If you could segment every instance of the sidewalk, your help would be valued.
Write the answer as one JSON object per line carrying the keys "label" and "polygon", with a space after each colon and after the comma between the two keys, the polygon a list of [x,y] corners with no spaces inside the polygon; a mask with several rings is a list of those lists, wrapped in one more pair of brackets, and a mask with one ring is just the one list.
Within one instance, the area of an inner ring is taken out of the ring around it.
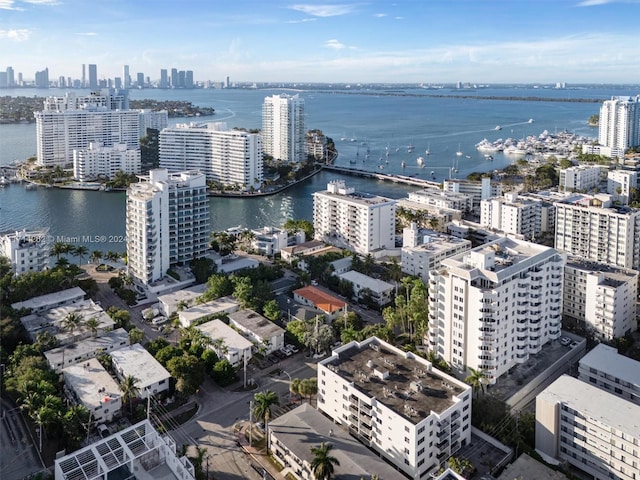
{"label": "sidewalk", "polygon": [[248,455],[270,475],[272,479],[279,480],[286,480],[285,475],[279,471],[277,469],[270,461],[268,455],[265,454],[259,451],[254,447],[250,447],[248,441],[245,437],[244,433],[250,422],[242,422],[240,427],[236,433],[237,439],[239,444]]}

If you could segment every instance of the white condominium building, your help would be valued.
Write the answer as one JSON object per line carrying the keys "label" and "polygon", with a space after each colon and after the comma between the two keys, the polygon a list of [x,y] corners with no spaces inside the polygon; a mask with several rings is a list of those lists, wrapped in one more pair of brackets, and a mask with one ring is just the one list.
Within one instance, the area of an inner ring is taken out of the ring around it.
{"label": "white condominium building", "polygon": [[585,322],[587,327],[603,340],[610,340],[622,337],[629,333],[633,332],[637,329],[636,310],[636,301],[639,275],[637,271],[571,258],[567,263],[565,268],[563,294],[563,314],[580,322]]}
{"label": "white condominium building", "polygon": [[441,268],[431,273],[429,288],[429,326],[428,339],[429,349],[461,371],[469,367],[484,371],[488,383],[494,384],[499,377],[518,364],[526,362],[530,355],[538,353],[546,342],[560,337],[562,313],[562,286],[565,257],[554,249],[525,241],[502,237],[492,242],[442,261]]}
{"label": "white condominium building", "polygon": [[535,439],[536,451],[543,456],[569,463],[573,466],[593,476],[597,480],[637,480],[640,467],[640,407],[590,384],[564,374],[536,397],[536,414]]}
{"label": "white condominium building", "polygon": [[56,97],[52,96],[44,99],[44,111],[61,111],[74,110],[95,109],[118,110],[129,110],[129,104],[128,91],[119,89],[104,89],[100,91],[93,91],[86,95],[78,95],[74,92],[69,92],[62,96]]}
{"label": "white condominium building", "polygon": [[401,251],[401,268],[404,273],[420,277],[424,282],[428,282],[430,272],[440,267],[442,260],[471,249],[471,241],[443,234],[430,230],[418,228],[414,222],[409,227],[403,228],[403,245]]}
{"label": "white condominium building", "polygon": [[327,190],[314,193],[314,210],[313,214],[315,234],[315,239],[323,241],[365,255],[379,249],[394,248],[395,242],[395,225],[396,201],[387,198],[361,193],[356,193],[354,187],[347,187],[343,179],[330,182],[327,186]]}
{"label": "white condominium building", "polygon": [[168,112],[165,110],[157,111],[153,111],[149,109],[139,109],[140,127],[139,136],[143,137],[147,135],[147,129],[152,129],[160,131],[168,127]]}
{"label": "white condominium building", "polygon": [[42,271],[47,265],[49,254],[49,247],[47,239],[48,229],[36,230],[28,230],[24,229],[20,231],[7,232],[0,234],[0,256],[4,256],[8,258],[14,274],[19,275],[29,272]]}
{"label": "white condominium building", "polygon": [[436,473],[448,458],[471,441],[471,407],[472,387],[434,368],[432,364],[419,356],[401,350],[375,337],[371,337],[359,343],[355,341],[335,349],[332,355],[318,363],[318,409],[339,424],[346,426],[351,434],[362,443],[376,451],[412,479],[426,478],[427,474]]}
{"label": "white condominium building", "polygon": [[617,156],[622,156],[629,147],[640,145],[640,96],[634,97],[614,97],[610,100],[604,101],[600,109],[599,122],[599,134],[598,139],[600,144],[611,148],[617,150]]}
{"label": "white condominium building", "polygon": [[128,148],[126,144],[119,144],[109,147],[105,147],[98,143],[91,142],[87,148],[81,149],[74,149],[73,156],[74,178],[79,181],[83,182],[103,178],[110,179],[114,177],[116,173],[120,171],[129,174],[138,174],[141,170],[141,154],[139,148]]}
{"label": "white condominium building", "polygon": [[637,190],[637,174],[635,171],[625,170],[614,170],[608,172],[607,181],[607,193],[613,196],[614,199],[624,204],[630,203],[632,195],[632,189]]}
{"label": "white condominium building", "polygon": [[447,191],[431,188],[408,193],[408,200],[420,204],[449,209],[458,210],[464,212],[472,209],[473,202],[471,196],[464,194]]}
{"label": "white condominium building", "polygon": [[187,262],[203,256],[209,247],[209,203],[206,193],[205,175],[198,172],[184,172],[169,174],[166,169],[150,170],[149,176],[140,177],[141,182],[132,184],[127,191],[126,222],[128,265],[129,274],[137,281],[145,285],[162,279],[170,265]]}
{"label": "white condominium building", "polygon": [[301,162],[306,159],[305,142],[305,123],[304,100],[297,94],[292,96],[281,94],[265,98],[262,109],[262,129],[261,133],[264,153],[271,156],[275,159],[290,162]]}
{"label": "white condominium building", "polygon": [[507,193],[502,197],[487,199],[481,201],[481,218],[480,223],[482,226],[491,228],[509,234],[520,235],[529,240],[539,237],[543,231],[542,226],[542,202],[538,200],[522,198],[520,198],[516,192]]}
{"label": "white condominium building", "polygon": [[621,267],[637,269],[640,267],[640,210],[634,210],[627,207],[618,208],[614,206],[609,195],[598,195],[594,196],[574,195],[560,202],[555,202],[556,212],[555,249],[589,260]]}
{"label": "white condominium building", "polygon": [[600,343],[586,355],[580,359],[578,370],[580,380],[591,383],[608,392],[640,406],[640,362],[631,358],[619,354],[616,348]]}
{"label": "white condominium building", "polygon": [[607,171],[605,167],[597,165],[580,165],[570,167],[565,169],[561,169],[559,175],[559,189],[568,192],[587,192],[597,188],[604,179]]}
{"label": "white condominium building", "polygon": [[227,186],[236,186],[242,189],[260,188],[263,178],[262,144],[260,135],[242,130],[228,129],[225,122],[201,124],[179,124],[175,127],[162,130],[159,137],[160,159],[160,168],[166,168],[171,172],[191,170],[198,170],[205,174],[207,181],[214,182]]}
{"label": "white condominium building", "polygon": [[491,183],[491,178],[487,177],[483,177],[480,181],[474,181],[462,179],[452,179],[444,180],[443,185],[443,190],[447,192],[461,193],[472,197],[473,207],[479,207],[482,200],[494,197],[498,197],[502,195],[502,187],[501,183]]}

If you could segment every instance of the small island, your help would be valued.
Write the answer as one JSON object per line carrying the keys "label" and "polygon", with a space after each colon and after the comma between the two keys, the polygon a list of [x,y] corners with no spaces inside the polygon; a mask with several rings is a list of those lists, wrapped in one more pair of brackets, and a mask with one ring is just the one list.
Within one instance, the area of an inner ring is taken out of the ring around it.
{"label": "small island", "polygon": [[597,127],[599,124],[599,115],[597,114],[593,114],[595,115],[591,115],[588,120],[588,125],[590,126]]}
{"label": "small island", "polygon": [[[45,97],[37,96],[30,97],[22,96],[17,97],[7,96],[2,96],[0,99],[0,124],[35,123],[34,111],[42,111]],[[161,101],[149,99],[144,99],[140,100],[129,100],[130,109],[149,109],[154,111],[167,110],[169,118],[182,117],[200,117],[211,116],[215,114],[215,109],[212,107],[205,107],[195,106],[192,102],[173,100]]]}

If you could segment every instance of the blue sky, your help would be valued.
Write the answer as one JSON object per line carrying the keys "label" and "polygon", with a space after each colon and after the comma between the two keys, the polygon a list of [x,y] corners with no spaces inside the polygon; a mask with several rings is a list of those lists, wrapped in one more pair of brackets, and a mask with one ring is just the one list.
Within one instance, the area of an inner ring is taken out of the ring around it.
{"label": "blue sky", "polygon": [[10,66],[31,80],[35,71],[49,67],[50,80],[60,76],[80,78],[82,64],[97,63],[99,78],[121,77],[122,65],[129,64],[132,77],[139,71],[154,80],[159,78],[160,68],[193,70],[195,79],[221,81],[228,75],[234,81],[357,83],[361,82],[418,83],[464,82],[481,83],[556,83],[640,83],[640,0],[418,0],[337,2],[260,0],[0,0],[0,70]]}

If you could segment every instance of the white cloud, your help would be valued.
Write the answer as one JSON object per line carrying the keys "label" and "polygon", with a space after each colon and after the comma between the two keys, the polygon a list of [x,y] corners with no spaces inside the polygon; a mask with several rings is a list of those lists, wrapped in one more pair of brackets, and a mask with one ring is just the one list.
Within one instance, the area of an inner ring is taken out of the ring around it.
{"label": "white cloud", "polygon": [[335,39],[329,39],[331,40],[327,40],[324,44],[325,47],[331,48],[336,50],[340,50],[345,48],[346,46],[337,40]]}
{"label": "white cloud", "polygon": [[382,13],[381,13],[374,14],[374,17],[381,18],[388,16],[386,15],[388,14]]}
{"label": "white cloud", "polygon": [[96,36],[99,35],[95,32],[76,32],[75,35],[82,36]]}
{"label": "white cloud", "polygon": [[317,21],[317,18],[311,18],[307,17],[299,20],[293,20],[286,22],[292,24],[302,23],[313,22]]}
{"label": "white cloud", "polygon": [[26,3],[37,5],[58,5],[61,3],[57,0],[23,0],[25,4]]}
{"label": "white cloud", "polygon": [[305,13],[312,16],[323,17],[328,17],[344,15],[350,13],[355,9],[355,5],[344,4],[342,5],[321,5],[299,4],[289,6],[291,9]]}
{"label": "white cloud", "polygon": [[584,0],[580,2],[575,6],[583,7],[598,6],[613,3],[639,3],[640,0]]}
{"label": "white cloud", "polygon": [[11,29],[9,30],[0,30],[0,39],[6,39],[11,40],[16,42],[20,42],[28,40],[30,36],[31,31],[27,29]]}
{"label": "white cloud", "polygon": [[16,9],[14,6],[14,1],[12,0],[0,0],[0,10],[12,10]]}

